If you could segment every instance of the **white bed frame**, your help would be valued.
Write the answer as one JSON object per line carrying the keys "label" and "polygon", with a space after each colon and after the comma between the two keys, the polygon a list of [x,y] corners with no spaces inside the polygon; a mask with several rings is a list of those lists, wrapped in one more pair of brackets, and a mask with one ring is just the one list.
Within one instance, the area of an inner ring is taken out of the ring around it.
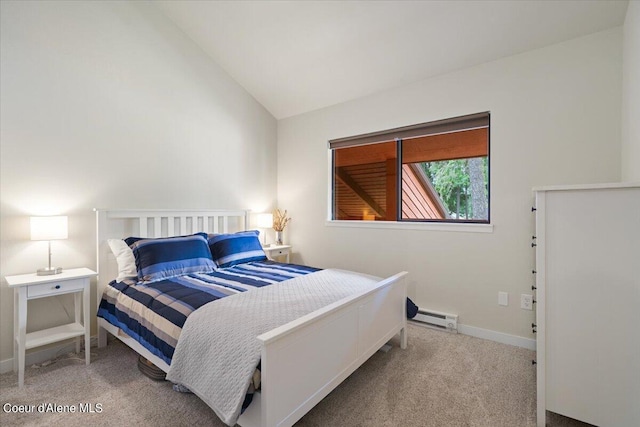
{"label": "white bed frame", "polygon": [[[238,424],[243,427],[291,426],[319,402],[396,334],[400,334],[401,349],[407,347],[406,320],[406,272],[402,272],[381,281],[372,289],[343,299],[257,337],[262,344],[261,361],[261,390],[255,394],[251,404],[238,420]],[[222,233],[246,230],[249,225],[249,211],[208,210],[204,211],[158,210],[96,210],[97,231],[98,305],[105,285],[117,276],[117,266],[107,244],[108,238],[123,238],[128,236],[157,237],[189,234],[201,231]],[[106,346],[108,331],[165,372],[170,368],[164,361],[152,354],[136,341],[103,319],[98,317],[98,346]]]}

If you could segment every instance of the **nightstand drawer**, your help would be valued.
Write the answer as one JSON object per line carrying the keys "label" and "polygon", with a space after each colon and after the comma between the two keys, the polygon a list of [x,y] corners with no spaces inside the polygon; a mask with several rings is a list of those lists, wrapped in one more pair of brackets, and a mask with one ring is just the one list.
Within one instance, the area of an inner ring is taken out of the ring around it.
{"label": "nightstand drawer", "polygon": [[286,255],[290,252],[289,249],[280,249],[278,250],[274,250],[270,251],[271,255],[274,256],[279,256]]}
{"label": "nightstand drawer", "polygon": [[38,285],[32,285],[27,288],[27,299],[38,297],[60,294],[82,290],[83,289],[87,279],[80,278],[82,279],[75,279],[56,282],[51,282]]}

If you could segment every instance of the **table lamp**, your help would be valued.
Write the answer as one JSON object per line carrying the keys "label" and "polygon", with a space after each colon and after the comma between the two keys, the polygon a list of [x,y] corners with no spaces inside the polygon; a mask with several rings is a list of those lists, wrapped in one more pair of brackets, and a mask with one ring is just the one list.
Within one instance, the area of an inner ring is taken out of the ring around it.
{"label": "table lamp", "polygon": [[31,240],[37,241],[48,240],[48,267],[41,268],[37,270],[37,275],[54,275],[62,272],[62,268],[58,267],[52,267],[51,262],[51,240],[68,239],[68,220],[67,216],[44,216],[40,217],[31,217],[30,220]]}
{"label": "table lamp", "polygon": [[261,213],[263,214],[258,214],[257,217],[256,221],[257,223],[257,227],[265,230],[264,232],[263,245],[263,246],[267,246],[266,244],[266,229],[272,228],[273,224],[273,214],[269,213]]}

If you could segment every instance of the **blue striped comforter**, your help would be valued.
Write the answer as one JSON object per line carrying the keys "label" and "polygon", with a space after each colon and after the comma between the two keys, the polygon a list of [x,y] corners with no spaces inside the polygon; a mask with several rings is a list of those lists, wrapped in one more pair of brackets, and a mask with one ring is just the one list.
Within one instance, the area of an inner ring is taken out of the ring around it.
{"label": "blue striped comforter", "polygon": [[224,297],[318,271],[316,268],[291,264],[283,264],[271,261],[258,261],[233,266],[204,274],[191,274],[172,278],[149,284],[138,284],[133,281],[111,282],[105,289],[98,311],[98,316],[121,329],[152,353],[170,364],[183,326],[188,316],[198,308],[208,303]]}

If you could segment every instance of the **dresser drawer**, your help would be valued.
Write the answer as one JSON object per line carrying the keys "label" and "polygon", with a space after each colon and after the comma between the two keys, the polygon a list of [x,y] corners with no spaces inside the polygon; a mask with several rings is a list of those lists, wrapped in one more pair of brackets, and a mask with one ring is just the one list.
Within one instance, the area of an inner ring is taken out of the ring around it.
{"label": "dresser drawer", "polygon": [[78,291],[83,289],[85,284],[88,279],[80,278],[81,279],[76,279],[60,281],[28,286],[27,291],[27,298],[33,298]]}
{"label": "dresser drawer", "polygon": [[286,255],[289,253],[289,249],[282,249],[278,250],[274,250],[270,251],[271,256],[279,256]]}

